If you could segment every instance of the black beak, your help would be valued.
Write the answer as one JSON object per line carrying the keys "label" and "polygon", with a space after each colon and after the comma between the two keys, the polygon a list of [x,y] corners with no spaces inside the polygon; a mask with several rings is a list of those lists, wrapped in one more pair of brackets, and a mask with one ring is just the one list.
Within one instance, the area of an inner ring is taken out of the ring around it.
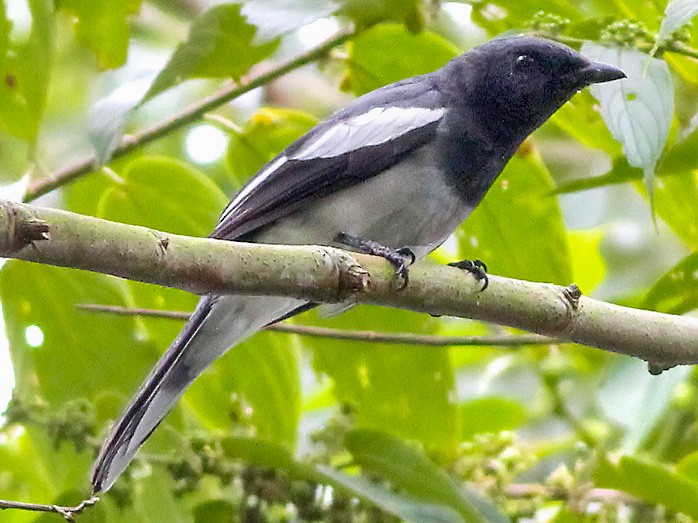
{"label": "black beak", "polygon": [[621,79],[626,77],[625,73],[621,70],[613,66],[603,63],[592,61],[575,73],[575,76],[579,84],[583,86],[611,81]]}

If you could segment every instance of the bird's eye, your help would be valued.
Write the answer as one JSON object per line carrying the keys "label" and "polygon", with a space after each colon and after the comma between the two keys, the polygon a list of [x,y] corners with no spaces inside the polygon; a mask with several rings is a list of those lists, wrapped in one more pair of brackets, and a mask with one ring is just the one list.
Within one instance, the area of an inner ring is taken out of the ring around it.
{"label": "bird's eye", "polygon": [[523,53],[522,55],[517,56],[514,63],[514,67],[517,72],[526,72],[530,71],[535,68],[537,64],[536,60],[532,57]]}

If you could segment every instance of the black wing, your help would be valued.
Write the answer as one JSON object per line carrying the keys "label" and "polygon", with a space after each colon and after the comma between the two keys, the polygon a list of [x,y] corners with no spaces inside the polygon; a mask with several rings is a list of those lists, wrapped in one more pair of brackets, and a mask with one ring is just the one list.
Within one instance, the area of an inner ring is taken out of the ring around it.
{"label": "black wing", "polygon": [[308,133],[292,144],[266,165],[247,183],[225,209],[211,237],[232,240],[244,240],[259,229],[308,205],[317,199],[375,176],[396,163],[407,154],[431,141],[446,110],[434,82],[433,75],[424,75],[393,84],[367,94],[319,124]]}

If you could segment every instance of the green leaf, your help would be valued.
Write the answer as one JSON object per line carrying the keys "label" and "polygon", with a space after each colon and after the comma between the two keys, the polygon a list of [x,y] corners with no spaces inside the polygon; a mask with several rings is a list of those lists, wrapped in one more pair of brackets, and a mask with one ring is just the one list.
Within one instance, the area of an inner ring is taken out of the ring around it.
{"label": "green leaf", "polygon": [[525,409],[519,402],[495,396],[479,398],[465,402],[461,405],[462,437],[465,441],[471,439],[477,434],[495,433],[507,430],[514,430],[524,422],[527,416]]}
{"label": "green leaf", "polygon": [[698,308],[698,279],[696,275],[698,271],[698,250],[686,257],[673,267],[654,284],[644,300],[643,307],[653,310],[674,314],[682,314]]}
{"label": "green leaf", "polygon": [[425,24],[423,8],[421,0],[404,0],[400,1],[390,0],[340,0],[342,5],[339,14],[351,19],[358,27],[366,28],[386,21],[400,21],[410,32],[417,33],[423,29]]}
{"label": "green leaf", "polygon": [[30,0],[29,5],[31,16],[31,31],[26,39],[22,35],[8,42],[9,21],[0,18],[0,25],[5,34],[0,40],[0,50],[6,45],[0,61],[0,124],[0,130],[31,142],[35,140],[46,105],[54,48],[54,31],[53,2],[49,0]]}
{"label": "green leaf", "polygon": [[[53,405],[78,398],[94,399],[105,391],[117,391],[130,394],[142,378],[142,369],[152,362],[154,351],[152,345],[134,337],[134,318],[97,315],[76,309],[75,304],[95,303],[126,306],[119,282],[113,278],[97,274],[18,261],[9,261],[0,272],[0,291],[13,365],[16,373],[16,390],[20,397],[32,397],[38,395]],[[40,328],[43,338],[27,339],[27,328],[38,334]]]}
{"label": "green leaf", "polygon": [[698,13],[698,0],[672,0],[667,3],[665,10],[658,37],[660,40],[665,38],[691,21],[694,16]]}
{"label": "green leaf", "polygon": [[671,470],[660,464],[628,456],[623,456],[616,462],[611,462],[604,456],[600,456],[598,467],[594,475],[596,486],[602,488],[610,488],[624,491],[648,503],[662,505],[670,510],[683,513],[693,517],[698,517],[698,482]]}
{"label": "green leaf", "polygon": [[128,18],[138,13],[141,6],[142,0],[126,0],[115,2],[108,0],[61,0],[57,5],[63,10],[67,12],[73,17],[75,34],[78,41],[95,53],[99,65],[102,69],[121,67],[126,61],[130,37],[130,26]]}
{"label": "green leaf", "polygon": [[542,281],[568,285],[572,280],[572,268],[566,230],[557,200],[549,195],[554,185],[549,172],[537,154],[527,152],[515,155],[479,205],[456,233],[460,243],[460,258],[483,260],[492,272],[500,275],[532,281]]}
{"label": "green leaf", "polygon": [[162,92],[190,78],[232,78],[237,80],[254,65],[271,54],[279,44],[276,40],[258,45],[253,44],[256,31],[255,26],[248,23],[240,11],[242,7],[238,4],[222,4],[213,7],[198,17],[193,23],[187,40],[179,45],[144,97],[141,104]]}
{"label": "green leaf", "polygon": [[332,15],[340,6],[337,2],[331,1],[318,2],[317,0],[248,0],[242,7],[241,14],[246,17],[247,21],[257,27],[257,32],[255,36],[255,42],[259,42],[272,39],[285,33],[296,30],[317,20]]}
{"label": "green leaf", "polygon": [[606,266],[605,261],[600,251],[600,247],[603,236],[602,230],[578,231],[570,231],[568,237],[572,255],[573,275],[573,280],[578,286],[584,294],[589,294],[603,281],[606,274]]}
{"label": "green leaf", "polygon": [[193,236],[206,236],[213,228],[221,211],[227,203],[228,199],[217,186],[204,175],[182,162],[164,157],[143,157],[135,160],[126,166],[113,184],[101,196],[97,210],[97,216],[111,220],[145,226],[168,232]]}
{"label": "green leaf", "polygon": [[[347,61],[347,73],[343,83],[343,88],[357,95],[361,95],[392,82],[420,74],[431,72],[441,67],[458,54],[458,48],[439,35],[426,31],[416,34],[410,33],[404,26],[396,24],[382,24],[374,27],[359,34],[350,44],[350,55]],[[395,49],[401,49],[398,54]]]}
{"label": "green leaf", "polygon": [[[351,406],[358,426],[382,429],[403,437],[421,440],[432,452],[451,457],[458,441],[459,429],[457,405],[452,400],[455,390],[454,372],[447,348],[384,344],[365,342],[329,340],[309,337],[301,340],[303,346],[313,349],[313,365],[317,373],[328,375],[334,381],[334,395],[338,400]],[[337,328],[402,332],[435,333],[439,322],[427,315],[385,308],[361,306],[322,323]]]}
{"label": "green leaf", "polygon": [[291,143],[307,132],[317,123],[317,119],[304,112],[291,109],[259,108],[241,129],[229,130],[230,134],[230,140],[226,156],[226,161],[228,168],[237,187],[241,186],[265,164],[275,157],[278,153]]}
{"label": "green leaf", "polygon": [[674,110],[674,92],[670,71],[665,61],[654,58],[634,49],[604,47],[595,43],[586,42],[582,47],[581,52],[591,59],[619,67],[625,72],[627,79],[603,84],[595,84],[590,87],[591,93],[600,102],[601,114],[614,137],[623,144],[623,150],[631,166],[643,168],[645,183],[651,196],[655,166],[667,141]]}
{"label": "green leaf", "polygon": [[657,178],[654,200],[654,207],[656,212],[673,230],[682,241],[689,247],[693,249],[698,248],[698,208],[695,204],[698,200],[698,170],[689,170],[682,173]]}
{"label": "green leaf", "polygon": [[698,452],[693,451],[689,454],[685,455],[676,465],[676,471],[680,474],[694,480],[698,481]]}
{"label": "green leaf", "polygon": [[364,468],[378,474],[398,488],[403,489],[417,498],[431,503],[442,504],[458,511],[466,521],[478,521],[487,522],[508,521],[507,517],[497,510],[491,503],[472,491],[456,482],[427,458],[423,451],[385,433],[372,430],[355,430],[348,433],[345,438],[345,445],[359,464]]}

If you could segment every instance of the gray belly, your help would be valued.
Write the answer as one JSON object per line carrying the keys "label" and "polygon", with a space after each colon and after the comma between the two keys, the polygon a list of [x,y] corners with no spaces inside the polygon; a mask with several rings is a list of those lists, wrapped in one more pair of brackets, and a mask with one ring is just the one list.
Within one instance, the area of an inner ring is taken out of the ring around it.
{"label": "gray belly", "polygon": [[440,245],[468,215],[472,209],[459,198],[434,168],[438,161],[429,148],[424,148],[414,154],[413,168],[406,172],[404,168],[392,168],[368,180],[311,203],[306,207],[276,222],[255,235],[254,241],[265,243],[338,245],[333,242],[334,237],[341,232],[364,239],[374,241],[391,248],[410,247],[420,259]]}

